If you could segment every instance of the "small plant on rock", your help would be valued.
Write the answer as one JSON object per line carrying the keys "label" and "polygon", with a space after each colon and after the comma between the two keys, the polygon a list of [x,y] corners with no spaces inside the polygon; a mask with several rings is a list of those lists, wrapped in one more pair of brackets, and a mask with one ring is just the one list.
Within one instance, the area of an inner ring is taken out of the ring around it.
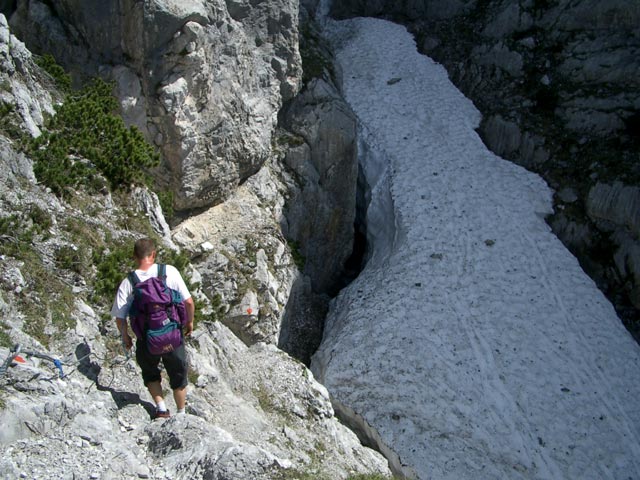
{"label": "small plant on rock", "polygon": [[10,348],[13,346],[10,335],[8,334],[6,330],[9,330],[9,327],[5,324],[1,322],[0,323],[0,345],[1,347]]}
{"label": "small plant on rock", "polygon": [[299,243],[293,240],[289,240],[288,243],[293,261],[300,271],[303,271],[306,262],[306,258],[301,254]]}

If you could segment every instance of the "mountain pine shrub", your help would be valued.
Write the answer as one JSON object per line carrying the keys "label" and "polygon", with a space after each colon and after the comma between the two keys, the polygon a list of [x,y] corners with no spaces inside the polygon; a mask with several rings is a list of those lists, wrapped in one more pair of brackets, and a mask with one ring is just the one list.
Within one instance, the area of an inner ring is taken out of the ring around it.
{"label": "mountain pine shrub", "polygon": [[67,197],[73,189],[82,185],[89,188],[101,185],[96,176],[104,175],[113,190],[135,184],[148,184],[150,180],[147,171],[159,164],[159,153],[145,139],[136,127],[127,127],[121,117],[116,115],[118,104],[112,93],[113,85],[100,79],[95,79],[82,89],[68,94],[65,102],[56,108],[56,114],[47,120],[41,136],[28,143],[27,150],[34,161],[34,172],[39,180],[60,197]]}
{"label": "mountain pine shrub", "polygon": [[63,92],[69,92],[71,89],[71,79],[70,75],[66,73],[62,67],[58,65],[54,57],[50,54],[45,54],[34,59],[37,65],[48,73],[53,79],[58,89]]}
{"label": "mountain pine shrub", "polygon": [[133,248],[132,248],[133,242],[125,242],[114,244],[110,250],[102,249],[93,250],[93,263],[97,269],[97,273],[94,284],[96,299],[102,303],[108,303],[113,300],[113,296],[117,290],[120,283],[134,266],[132,259]]}

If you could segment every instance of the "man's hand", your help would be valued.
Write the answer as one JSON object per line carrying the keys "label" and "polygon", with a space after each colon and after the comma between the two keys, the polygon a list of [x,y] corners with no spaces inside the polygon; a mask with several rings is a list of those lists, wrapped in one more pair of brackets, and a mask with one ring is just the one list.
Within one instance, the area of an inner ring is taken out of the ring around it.
{"label": "man's hand", "polygon": [[131,337],[128,332],[124,332],[122,335],[122,342],[126,350],[131,350],[131,349],[133,345],[133,341]]}
{"label": "man's hand", "polygon": [[183,328],[183,333],[185,337],[186,337],[190,336],[193,330],[193,321],[190,321],[186,323]]}
{"label": "man's hand", "polygon": [[133,345],[133,341],[130,335],[129,336],[126,320],[121,318],[116,318],[116,323],[117,327],[121,334],[121,338],[123,346],[124,346],[125,350],[131,350]]}
{"label": "man's hand", "polygon": [[187,314],[187,318],[189,319],[183,328],[183,335],[186,337],[190,336],[193,330],[193,324],[195,312],[195,304],[193,298],[190,297],[183,302],[185,306]]}

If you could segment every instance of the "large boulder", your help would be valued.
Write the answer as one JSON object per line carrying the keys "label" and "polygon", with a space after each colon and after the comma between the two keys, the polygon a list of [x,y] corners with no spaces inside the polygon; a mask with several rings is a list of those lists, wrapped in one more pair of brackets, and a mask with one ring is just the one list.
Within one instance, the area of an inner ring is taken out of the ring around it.
{"label": "large boulder", "polygon": [[223,200],[243,181],[258,170],[268,157],[271,149],[271,136],[277,122],[277,113],[283,103],[293,97],[299,89],[301,70],[298,48],[298,5],[292,0],[214,2],[156,0],[151,2],[79,1],[62,0],[50,2],[21,2],[11,17],[11,24],[17,35],[36,53],[51,52],[67,69],[89,75],[101,74],[115,81],[127,119],[138,126],[161,149],[165,161],[157,176],[176,193],[176,209],[183,210],[210,206]]}

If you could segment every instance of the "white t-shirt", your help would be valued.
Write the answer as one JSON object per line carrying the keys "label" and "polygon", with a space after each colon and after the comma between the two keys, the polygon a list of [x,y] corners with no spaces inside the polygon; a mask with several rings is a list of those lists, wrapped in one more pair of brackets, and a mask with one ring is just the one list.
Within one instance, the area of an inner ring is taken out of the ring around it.
{"label": "white t-shirt", "polygon": [[[119,287],[112,307],[111,314],[113,317],[125,319],[127,316],[133,300],[133,288],[128,278],[124,278]],[[192,297],[182,277],[177,269],[171,265],[166,265],[166,282],[168,287],[179,291],[184,301]],[[157,276],[158,270],[157,264],[153,264],[147,271],[135,270],[135,272],[141,282]]]}

